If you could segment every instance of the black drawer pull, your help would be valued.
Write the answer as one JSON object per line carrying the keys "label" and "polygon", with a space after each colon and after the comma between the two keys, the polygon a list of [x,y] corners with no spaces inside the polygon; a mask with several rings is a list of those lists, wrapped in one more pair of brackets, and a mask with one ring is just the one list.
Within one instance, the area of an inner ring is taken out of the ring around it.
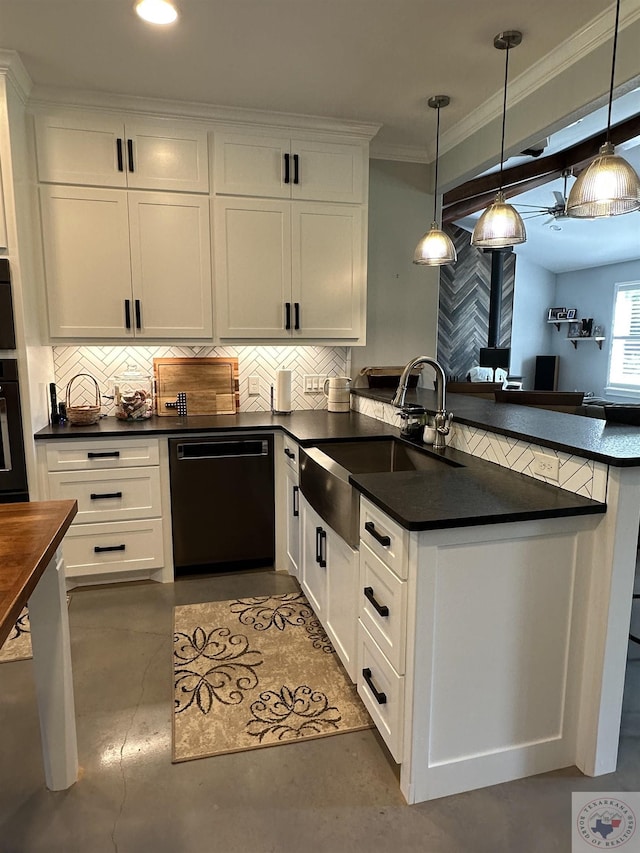
{"label": "black drawer pull", "polygon": [[294,518],[299,516],[299,486],[293,486],[293,505],[292,512]]}
{"label": "black drawer pull", "polygon": [[87,452],[87,459],[110,458],[119,458],[121,452],[117,451],[99,452]]}
{"label": "black drawer pull", "polygon": [[326,560],[326,550],[327,534],[325,530],[321,528],[320,539],[320,555],[319,564],[321,568],[326,568],[327,563]]}
{"label": "black drawer pull", "polygon": [[284,164],[285,168],[284,181],[285,185],[290,183],[290,157],[289,153],[284,153]]}
{"label": "black drawer pull", "polygon": [[129,299],[125,299],[125,328],[129,331],[131,328],[131,308]]}
{"label": "black drawer pull", "polygon": [[295,459],[295,453],[294,453],[288,448],[284,448],[284,452],[286,456],[290,459]]}
{"label": "black drawer pull", "polygon": [[382,546],[387,547],[390,545],[391,541],[389,536],[383,535],[376,530],[373,522],[367,521],[364,526],[366,531],[372,535]]}
{"label": "black drawer pull", "polygon": [[285,302],[285,330],[291,330],[291,302]]}
{"label": "black drawer pull", "polygon": [[300,330],[300,303],[295,301],[294,306],[294,330]]}
{"label": "black drawer pull", "polygon": [[298,153],[293,155],[294,165],[294,175],[293,184],[299,184],[299,157]]}
{"label": "black drawer pull", "polygon": [[130,172],[135,172],[134,166],[133,139],[127,139],[128,166]]}
{"label": "black drawer pull", "polygon": [[124,172],[123,161],[123,154],[122,139],[118,137],[116,141],[117,155],[117,168],[119,172]]}
{"label": "black drawer pull", "polygon": [[136,329],[141,330],[141,304],[139,299],[134,300],[135,310],[135,317]]}
{"label": "black drawer pull", "polygon": [[120,490],[119,492],[109,493],[90,493],[90,500],[109,499],[115,499],[122,498],[123,494]]}
{"label": "black drawer pull", "polygon": [[321,563],[321,539],[322,529],[319,525],[316,529],[316,556],[315,558],[317,563]]}
{"label": "black drawer pull", "polygon": [[363,668],[362,673],[366,683],[370,689],[379,705],[386,704],[387,700],[386,693],[377,691],[373,683],[371,671],[369,668]]}
{"label": "black drawer pull", "polygon": [[94,546],[94,553],[101,553],[119,551],[125,551],[125,544],[119,544],[121,545],[107,546]]}
{"label": "black drawer pull", "polygon": [[364,595],[369,601],[380,616],[384,617],[388,617],[389,613],[389,608],[385,605],[379,604],[374,595],[374,591],[372,587],[368,586],[369,587],[364,587]]}

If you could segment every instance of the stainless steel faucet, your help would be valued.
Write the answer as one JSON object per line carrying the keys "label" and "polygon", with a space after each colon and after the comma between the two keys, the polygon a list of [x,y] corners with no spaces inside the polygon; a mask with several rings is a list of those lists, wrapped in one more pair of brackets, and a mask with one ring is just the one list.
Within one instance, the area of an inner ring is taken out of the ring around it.
{"label": "stainless steel faucet", "polygon": [[446,412],[445,395],[446,378],[442,366],[434,359],[428,356],[419,356],[408,363],[405,367],[400,378],[398,388],[391,402],[396,407],[404,409],[406,394],[411,373],[416,367],[422,364],[428,364],[434,369],[436,380],[437,410],[434,423],[436,434],[433,446],[435,450],[446,447],[445,437],[449,432],[453,415]]}

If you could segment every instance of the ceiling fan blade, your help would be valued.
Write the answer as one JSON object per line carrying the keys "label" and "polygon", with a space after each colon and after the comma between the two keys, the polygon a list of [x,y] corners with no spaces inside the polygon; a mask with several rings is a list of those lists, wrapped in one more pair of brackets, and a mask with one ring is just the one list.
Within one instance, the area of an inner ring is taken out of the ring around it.
{"label": "ceiling fan blade", "polygon": [[565,197],[562,193],[558,191],[554,191],[553,194],[556,200],[556,204],[563,207],[564,208],[566,202]]}

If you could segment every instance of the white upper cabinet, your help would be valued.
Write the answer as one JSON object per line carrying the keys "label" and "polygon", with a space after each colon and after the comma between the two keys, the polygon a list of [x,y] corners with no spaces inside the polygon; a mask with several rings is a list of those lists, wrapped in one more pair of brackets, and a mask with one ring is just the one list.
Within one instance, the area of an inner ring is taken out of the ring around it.
{"label": "white upper cabinet", "polygon": [[212,333],[211,283],[208,198],[183,194],[131,192],[72,186],[42,186],[40,190],[48,309],[51,336],[64,338],[145,339],[176,339],[209,338]]}
{"label": "white upper cabinet", "polygon": [[207,143],[207,131],[173,120],[122,119],[108,114],[75,111],[37,115],[35,119],[38,174],[40,182],[207,193],[209,189]]}
{"label": "white upper cabinet", "polygon": [[214,190],[216,194],[337,202],[358,204],[366,201],[366,147],[359,143],[340,143],[308,140],[286,136],[263,135],[256,132],[219,132],[214,133]]}

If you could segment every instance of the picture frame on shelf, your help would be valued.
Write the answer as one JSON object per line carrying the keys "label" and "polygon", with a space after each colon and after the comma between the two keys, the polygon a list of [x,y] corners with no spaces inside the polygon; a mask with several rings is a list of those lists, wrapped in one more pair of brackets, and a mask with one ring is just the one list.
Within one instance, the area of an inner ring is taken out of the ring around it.
{"label": "picture frame on shelf", "polygon": [[[560,314],[566,312],[567,309],[564,307],[558,307],[554,308],[550,308],[548,311],[548,318],[547,316],[548,321],[554,321],[558,319],[564,319],[557,316]],[[566,314],[564,318],[566,320]]]}
{"label": "picture frame on shelf", "polygon": [[571,320],[575,320],[577,316],[577,309],[575,308],[570,308],[572,309],[567,309],[566,315],[566,319]]}
{"label": "picture frame on shelf", "polygon": [[577,338],[582,336],[582,325],[581,321],[571,321],[568,326],[567,337],[572,338]]}

